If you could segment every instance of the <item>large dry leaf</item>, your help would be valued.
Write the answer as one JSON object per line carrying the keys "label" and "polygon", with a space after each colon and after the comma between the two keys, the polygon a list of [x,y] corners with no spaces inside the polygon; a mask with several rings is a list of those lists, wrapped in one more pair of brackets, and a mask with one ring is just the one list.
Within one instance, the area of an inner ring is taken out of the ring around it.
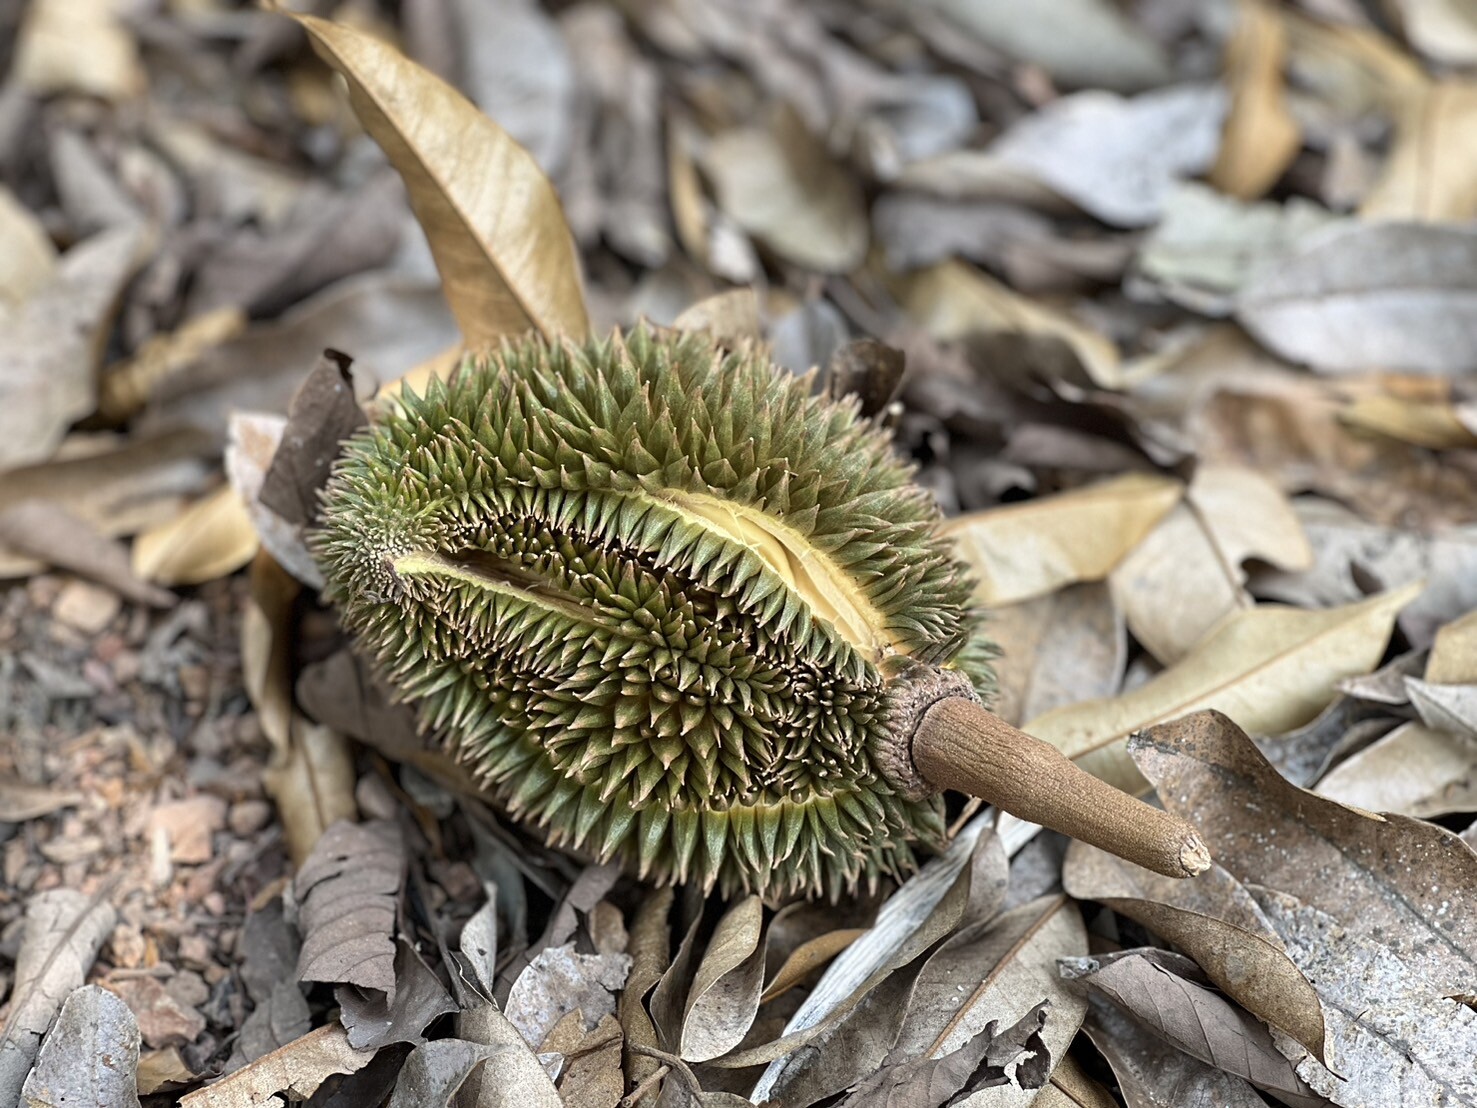
{"label": "large dry leaf", "polygon": [[1085,958],[1063,965],[1063,972],[1103,993],[1124,1011],[1167,1042],[1211,1067],[1240,1077],[1298,1108],[1316,1108],[1324,1102],[1298,1075],[1292,1064],[1278,1051],[1267,1028],[1214,991],[1176,972],[1180,959],[1150,947],[1144,950],[1127,950],[1099,958]]}
{"label": "large dry leaf", "polygon": [[1283,70],[1287,53],[1286,29],[1276,8],[1264,0],[1240,0],[1238,26],[1226,46],[1227,80],[1231,89],[1231,104],[1216,161],[1207,179],[1214,188],[1242,200],[1254,200],[1265,194],[1288,168],[1301,146],[1301,130],[1288,107]]}
{"label": "large dry leaf", "polygon": [[562,1108],[559,1092],[532,1049],[495,1004],[488,1003],[457,1015],[457,1033],[461,1038],[493,1047],[497,1051],[482,1069],[474,1072],[464,1087],[460,1102],[462,1108]]}
{"label": "large dry leaf", "polygon": [[1323,1014],[1315,990],[1285,953],[1275,932],[1251,898],[1219,864],[1194,881],[1178,881],[1160,876],[1081,842],[1071,844],[1062,871],[1063,886],[1073,897],[1096,901],[1145,926],[1192,957],[1212,981],[1245,1008],[1293,1038],[1320,1059],[1323,1055],[1325,1034]]}
{"label": "large dry leaf", "polygon": [[[1456,898],[1477,885],[1477,854],[1456,836],[1435,825],[1396,814],[1376,815],[1331,801],[1290,784],[1278,774],[1236,724],[1219,712],[1208,711],[1144,732],[1131,743],[1135,759],[1170,811],[1194,821],[1207,842],[1215,844],[1218,862],[1237,879],[1293,895],[1359,935],[1374,935],[1432,989],[1451,996],[1469,991],[1477,963],[1477,915],[1452,909]],[[1330,1050],[1330,1064],[1338,1070],[1338,1057]]]}
{"label": "large dry leaf", "polygon": [[1002,651],[994,663],[997,694],[991,709],[1014,725],[1076,701],[1113,696],[1121,685],[1127,660],[1128,646],[1123,617],[1106,584],[1098,582],[1073,585],[1034,599],[990,610],[990,636]]}
{"label": "large dry leaf", "polygon": [[[1345,924],[1294,895],[1271,888],[1258,889],[1258,900],[1294,957],[1317,985],[1329,1016],[1329,1070],[1308,1057],[1297,1062],[1298,1073],[1320,1093],[1344,1108],[1383,1108],[1387,1105],[1477,1105],[1477,1012],[1458,998],[1433,991],[1430,980],[1397,952],[1406,931],[1383,932],[1377,923]],[[1427,871],[1408,883],[1423,884],[1433,876]],[[1457,849],[1471,850],[1453,836]]]}
{"label": "large dry leaf", "polygon": [[393,1001],[396,990],[394,934],[398,901],[407,863],[406,848],[398,826],[386,820],[361,824],[337,822],[323,833],[294,878],[294,895],[300,906],[299,929],[303,938],[295,976],[302,981],[352,985],[381,992]]}
{"label": "large dry leaf", "polygon": [[776,110],[766,125],[726,131],[711,142],[703,158],[703,168],[713,180],[719,206],[735,222],[783,259],[820,272],[848,273],[862,262],[867,248],[868,226],[863,198],[856,179],[830,158],[824,143],[808,132],[798,114],[787,106]]}
{"label": "large dry leaf", "polygon": [[1360,216],[1373,220],[1465,221],[1477,214],[1477,159],[1472,156],[1473,143],[1477,141],[1477,85],[1463,80],[1442,80],[1410,97],[1400,113],[1395,140],[1380,178],[1360,206]]}
{"label": "large dry leaf", "polygon": [[110,904],[72,889],[53,889],[31,894],[27,905],[6,1019],[0,1030],[0,1104],[19,1103],[22,1087],[41,1047],[41,1042],[63,1002],[76,989],[81,987],[98,951],[113,929],[117,914]]}
{"label": "large dry leaf", "polygon": [[1477,324],[1477,231],[1458,226],[1356,223],[1327,230],[1309,240],[1303,250],[1262,271],[1240,292],[1236,316],[1255,337],[1280,355],[1327,372],[1350,372],[1374,368],[1436,374],[1459,374],[1477,368],[1477,350],[1467,339]]}
{"label": "large dry leaf", "polygon": [[674,897],[671,887],[667,886],[642,899],[629,932],[628,948],[632,961],[626,984],[619,997],[617,1012],[622,1028],[626,1049],[625,1067],[632,1080],[638,1082],[657,1069],[658,1064],[648,1056],[639,1055],[632,1050],[632,1046],[659,1047],[655,1026],[645,1006],[646,996],[661,978],[671,962],[669,918]]}
{"label": "large dry leaf", "polygon": [[103,232],[73,247],[63,256],[51,281],[15,308],[0,311],[0,363],[7,367],[0,381],[0,468],[7,469],[50,458],[72,422],[91,412],[96,404],[96,377],[120,295],[142,259],[146,235],[138,226],[130,226]]}
{"label": "large dry leaf", "polygon": [[720,919],[695,974],[687,1000],[679,1043],[679,1054],[685,1061],[702,1062],[718,1057],[739,1044],[755,1018],[763,988],[765,952],[761,939],[763,920],[763,904],[756,895],[740,900]]}
{"label": "large dry leaf", "polygon": [[329,349],[322,356],[294,395],[288,410],[288,421],[257,496],[259,503],[290,523],[304,528],[317,522],[320,506],[318,494],[325,484],[344,440],[368,424],[368,417],[356,399],[351,357]]}
{"label": "large dry leaf", "polygon": [[122,999],[98,985],[79,987],[67,996],[22,1091],[26,1108],[67,1108],[89,1104],[119,1108],[136,1108],[139,1104],[137,1075],[141,1036],[136,1018]]}
{"label": "large dry leaf", "polygon": [[1183,485],[1175,479],[1147,474],[1129,474],[1065,493],[957,517],[944,524],[943,533],[954,540],[960,557],[971,567],[977,580],[975,599],[983,605],[998,606],[1041,596],[1071,583],[1104,579],[1174,506],[1183,494]]}
{"label": "large dry leaf", "polygon": [[[1123,386],[1119,352],[1110,340],[1065,313],[1021,296],[979,270],[957,261],[948,261],[896,280],[892,286],[909,319],[939,341],[971,338],[1024,344],[1028,350],[1032,343],[1063,344],[1079,364],[1087,382],[1107,389]],[[1041,353],[1043,361],[1050,355]]]}
{"label": "large dry leaf", "polygon": [[20,823],[83,803],[84,797],[82,793],[58,791],[42,786],[30,785],[12,777],[0,777],[0,821],[11,823]]}
{"label": "large dry leaf", "polygon": [[350,1046],[344,1029],[336,1022],[324,1026],[240,1069],[212,1085],[188,1094],[180,1100],[180,1108],[272,1108],[283,1103],[273,1095],[282,1092],[294,1094],[297,1099],[309,1098],[326,1079],[337,1074],[352,1074],[366,1066],[376,1055],[371,1051],[358,1051]]}
{"label": "large dry leaf", "polygon": [[66,92],[116,101],[132,98],[144,91],[146,80],[134,36],[121,18],[125,9],[117,0],[43,0],[26,6],[26,15],[16,39],[16,53],[9,78],[19,86],[38,96]]}
{"label": "large dry leaf", "polygon": [[1477,811],[1477,741],[1409,721],[1343,761],[1318,782],[1315,791],[1322,796],[1371,811],[1391,811],[1427,820],[1449,813]]}
{"label": "large dry leaf", "polygon": [[1216,1070],[1150,1034],[1102,997],[1092,996],[1084,1031],[1109,1063],[1128,1108],[1265,1108],[1266,1104],[1249,1083],[1233,1075]]}
{"label": "large dry leaf", "polygon": [[487,343],[503,335],[536,330],[548,337],[585,337],[589,328],[574,245],[554,188],[528,152],[448,84],[367,33],[310,16],[294,16],[306,28],[317,52],[346,79],[355,113],[406,181],[412,207],[432,246],[448,300],[468,342]]}
{"label": "large dry leaf", "polygon": [[256,530],[240,497],[229,484],[191,505],[174,519],[144,530],[135,538],[132,549],[132,569],[139,578],[166,586],[196,585],[230,575],[250,562],[260,544]]}
{"label": "large dry leaf", "polygon": [[30,211],[20,203],[9,189],[0,185],[0,312],[12,308],[46,285],[53,276],[56,266],[56,250],[42,225]]}
{"label": "large dry leaf", "polygon": [[1121,787],[1138,791],[1143,783],[1125,752],[1124,741],[1131,732],[1210,707],[1224,713],[1257,734],[1281,734],[1309,721],[1333,698],[1338,680],[1371,670],[1382,656],[1398,611],[1420,592],[1417,584],[1340,608],[1313,612],[1268,605],[1236,613],[1181,661],[1140,686],[1112,700],[1091,701],[1056,710],[1027,723],[1026,730],[1050,742],[1091,772]]}
{"label": "large dry leaf", "polygon": [[1171,74],[1168,60],[1158,43],[1109,0],[1042,0],[1022,8],[958,0],[930,0],[917,6],[920,11],[936,11],[947,24],[1020,61],[1041,66],[1055,80],[1071,87],[1103,87],[1121,91],[1132,91],[1166,82]]}
{"label": "large dry leaf", "polygon": [[546,1036],[563,1017],[574,1011],[581,1011],[587,1030],[592,1030],[598,1021],[616,1011],[616,995],[625,985],[631,966],[631,956],[617,952],[589,954],[575,952],[574,943],[545,947],[535,955],[513,984],[504,1008],[508,1018],[532,1048],[541,1049]]}
{"label": "large dry leaf", "polygon": [[1405,692],[1426,726],[1472,741],[1477,741],[1477,685],[1439,684],[1406,675],[1401,679]]}
{"label": "large dry leaf", "polygon": [[1221,122],[1226,108],[1226,93],[1219,87],[1186,84],[1145,93],[1128,100],[1099,90],[1066,96],[1021,119],[986,149],[997,174],[1003,171],[1051,190],[1107,223],[1124,227],[1148,226],[1156,222],[1166,198],[1177,180],[1194,176],[1210,168],[1219,146]]}
{"label": "large dry leaf", "polygon": [[499,1052],[494,1047],[461,1039],[442,1039],[418,1045],[405,1060],[386,1108],[448,1108],[476,1069]]}

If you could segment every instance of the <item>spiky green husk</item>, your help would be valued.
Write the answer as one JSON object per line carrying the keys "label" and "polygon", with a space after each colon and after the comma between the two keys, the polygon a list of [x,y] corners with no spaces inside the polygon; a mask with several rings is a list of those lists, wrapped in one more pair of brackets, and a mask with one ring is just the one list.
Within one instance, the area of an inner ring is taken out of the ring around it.
{"label": "spiky green husk", "polygon": [[[877,664],[893,650],[988,681],[988,649],[968,608],[969,582],[934,531],[939,513],[879,432],[857,419],[854,406],[823,401],[755,350],[722,351],[707,335],[659,336],[643,330],[580,346],[526,339],[468,359],[449,385],[435,383],[350,442],[325,493],[324,523],[314,542],[333,599],[392,684],[419,703],[420,718],[514,813],[546,826],[552,841],[633,863],[641,875],[781,895],[840,891],[913,867],[912,840],[938,841],[943,819],[938,800],[908,801],[881,775],[873,758],[886,692]],[[827,594],[814,581],[842,582]]]}

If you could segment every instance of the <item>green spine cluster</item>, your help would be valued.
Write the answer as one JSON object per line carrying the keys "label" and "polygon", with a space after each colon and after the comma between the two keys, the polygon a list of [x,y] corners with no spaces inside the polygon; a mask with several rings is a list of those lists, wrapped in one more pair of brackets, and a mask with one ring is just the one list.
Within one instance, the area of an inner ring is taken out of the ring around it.
{"label": "green spine cluster", "polygon": [[[914,866],[911,841],[938,841],[943,829],[938,799],[907,800],[886,781],[873,759],[887,696],[877,649],[816,612],[807,589],[818,563],[848,583],[883,647],[988,681],[988,648],[968,607],[970,584],[936,531],[938,509],[854,406],[813,397],[809,382],[779,371],[758,348],[722,349],[707,335],[641,331],[580,345],[526,338],[468,358],[448,385],[436,381],[348,443],[325,493],[324,523],[313,540],[333,601],[392,686],[417,702],[421,721],[513,814],[544,826],[552,842],[630,863],[641,875],[779,896],[841,891]],[[772,530],[811,556],[802,565]]]}

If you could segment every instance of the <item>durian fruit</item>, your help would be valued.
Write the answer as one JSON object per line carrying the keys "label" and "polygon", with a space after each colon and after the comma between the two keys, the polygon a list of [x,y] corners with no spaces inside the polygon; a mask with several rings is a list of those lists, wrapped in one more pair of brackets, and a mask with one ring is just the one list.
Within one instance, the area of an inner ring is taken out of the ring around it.
{"label": "durian fruit", "polygon": [[[322,525],[312,538],[332,600],[392,688],[417,703],[420,722],[515,816],[544,827],[552,842],[628,863],[640,876],[780,896],[830,894],[912,869],[915,843],[938,846],[945,828],[938,786],[963,784],[1008,807],[1014,779],[1028,777],[1020,815],[1040,819],[1035,803],[1085,788],[1088,824],[1106,794],[1171,838],[1169,870],[1204,853],[1186,826],[1103,785],[978,707],[990,688],[991,646],[969,604],[971,581],[935,530],[940,514],[880,433],[849,403],[824,400],[754,346],[724,347],[707,335],[641,330],[581,344],[526,337],[468,357],[449,383],[435,382],[348,442],[324,493]],[[950,768],[951,750],[974,748],[969,766]],[[1110,836],[1088,827],[1084,836],[1119,850]],[[1048,776],[1025,771],[1045,756]],[[1000,756],[1017,739],[1035,747]]]}

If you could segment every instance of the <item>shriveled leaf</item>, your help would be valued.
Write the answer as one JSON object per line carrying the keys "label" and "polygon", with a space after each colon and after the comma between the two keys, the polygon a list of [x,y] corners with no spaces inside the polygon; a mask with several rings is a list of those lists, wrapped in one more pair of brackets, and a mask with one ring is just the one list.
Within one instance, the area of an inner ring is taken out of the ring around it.
{"label": "shriveled leaf", "polygon": [[22,1091],[26,1108],[70,1108],[75,1105],[92,1104],[120,1108],[135,1108],[139,1105],[137,1075],[140,1047],[139,1023],[123,1000],[97,985],[79,987],[66,997]]}
{"label": "shriveled leaf", "polygon": [[[441,1016],[458,1010],[458,1006],[439,979],[406,938],[402,937],[395,944],[393,989],[387,993],[373,987],[342,985],[334,991],[341,1010],[340,1018],[348,1034],[351,1045],[358,1049],[379,1049],[394,1043],[421,1044],[424,1029]],[[336,897],[357,915],[363,913],[357,891]],[[377,949],[355,937],[352,945],[377,960]],[[305,934],[305,944],[313,937]]]}
{"label": "shriveled leaf", "polygon": [[284,519],[260,500],[260,493],[267,473],[285,432],[287,420],[280,416],[235,413],[231,418],[228,444],[225,455],[225,467],[232,488],[244,508],[260,544],[282,568],[286,569],[297,581],[320,589],[324,583],[323,577],[306,545],[302,527]]}
{"label": "shriveled leaf", "polygon": [[481,1069],[474,1071],[465,1084],[458,1100],[459,1108],[561,1108],[561,1100],[553,1082],[524,1038],[493,1003],[460,1013],[457,1017],[457,1034],[463,1039],[491,1047],[495,1052]]}
{"label": "shriveled leaf", "polygon": [[1266,1103],[1244,1079],[1212,1068],[1149,1034],[1102,997],[1092,997],[1085,1031],[1112,1068],[1128,1108],[1265,1108]]}
{"label": "shriveled leaf", "polygon": [[1301,130],[1288,105],[1283,71],[1287,55],[1287,34],[1278,9],[1263,0],[1239,0],[1237,28],[1226,46],[1225,64],[1232,97],[1217,159],[1207,179],[1214,188],[1244,201],[1265,195],[1288,168],[1301,146]]}
{"label": "shriveled leaf", "polygon": [[720,208],[745,230],[785,260],[821,272],[846,273],[863,261],[868,241],[868,226],[863,198],[855,178],[831,160],[824,143],[809,133],[797,112],[786,106],[776,109],[765,125],[733,130],[716,136],[706,151],[702,165],[713,180]]}
{"label": "shriveled leaf", "polygon": [[1477,742],[1409,721],[1342,762],[1320,780],[1315,790],[1321,796],[1371,811],[1394,812],[1425,819],[1455,812],[1477,811]]}
{"label": "shriveled leaf", "polygon": [[52,280],[15,308],[0,314],[0,360],[7,368],[0,386],[0,470],[49,459],[72,423],[92,411],[96,403],[96,376],[119,299],[142,259],[146,235],[138,226],[130,226],[100,233],[63,254]]}
{"label": "shriveled leaf", "polygon": [[36,1059],[41,1042],[63,1002],[76,989],[82,986],[100,947],[112,931],[117,915],[110,904],[69,889],[53,889],[33,894],[28,900],[6,1020],[0,1030],[0,1103],[19,1103],[23,1084]]}
{"label": "shriveled leaf", "polygon": [[706,1061],[723,1054],[740,1043],[755,1018],[763,988],[765,953],[761,939],[763,923],[763,904],[758,896],[750,896],[738,902],[720,919],[695,974],[687,1000],[680,1040],[680,1056],[688,1062]]}
{"label": "shriveled leaf", "polygon": [[603,1016],[614,1013],[616,1006],[615,994],[624,986],[631,967],[631,957],[625,954],[582,954],[576,952],[573,944],[542,949],[514,983],[504,1009],[509,1020],[532,1047],[539,1048],[549,1032],[562,1017],[576,1010],[581,1012],[587,1028],[592,1028]]}
{"label": "shriveled leaf", "polygon": [[330,349],[324,352],[292,399],[285,428],[257,496],[260,504],[291,524],[304,527],[316,523],[318,515],[318,493],[325,483],[343,441],[368,423],[367,416],[356,400],[350,356]]}
{"label": "shriveled leaf", "polygon": [[129,600],[159,608],[172,607],[177,600],[173,594],[141,579],[134,573],[128,551],[121,543],[99,532],[92,524],[61,506],[38,500],[20,502],[0,512],[0,543],[20,554],[36,558],[58,568],[65,569],[101,584]]}
{"label": "shriveled leaf", "polygon": [[1331,229],[1308,240],[1304,248],[1258,276],[1241,291],[1236,317],[1256,338],[1281,355],[1323,371],[1347,373],[1375,367],[1413,372],[1456,375],[1477,368],[1477,354],[1465,340],[1477,316],[1477,233],[1465,227],[1391,223],[1358,223]]}
{"label": "shriveled leaf", "polygon": [[1130,732],[1207,708],[1223,712],[1252,732],[1276,734],[1305,723],[1332,699],[1339,679],[1370,670],[1383,653],[1398,611],[1420,591],[1418,584],[1340,608],[1319,611],[1263,606],[1236,614],[1173,667],[1113,700],[1087,702],[1056,710],[1027,723],[1025,730],[1054,744],[1093,773],[1122,787],[1138,789],[1143,786],[1123,748]]}
{"label": "shriveled leaf", "polygon": [[337,822],[324,832],[294,878],[294,894],[300,905],[299,926],[303,939],[295,975],[303,981],[353,985],[379,991],[392,1001],[396,990],[394,932],[398,898],[405,874],[406,848],[397,824],[382,820],[361,824]]}
{"label": "shriveled leaf", "polygon": [[421,1044],[410,1052],[401,1070],[387,1108],[449,1108],[453,1099],[475,1069],[497,1052],[497,1048],[460,1039],[443,1039]]}
{"label": "shriveled leaf", "polygon": [[[1375,935],[1433,990],[1456,996],[1469,986],[1477,962],[1477,916],[1452,910],[1453,898],[1477,882],[1477,854],[1454,835],[1437,826],[1392,813],[1382,816],[1347,807],[1292,785],[1278,775],[1240,728],[1219,712],[1205,711],[1173,724],[1151,728],[1131,742],[1133,756],[1170,811],[1193,820],[1208,843],[1215,843],[1217,861],[1236,878],[1295,896],[1359,935]],[[1338,1069],[1337,1054],[1330,1052],[1330,1063]]]}
{"label": "shriveled leaf", "polygon": [[306,1035],[311,1029],[311,1011],[299,985],[290,979],[276,982],[267,998],[256,1005],[242,1025],[226,1072],[232,1072]]}
{"label": "shriveled leaf", "polygon": [[[940,341],[969,338],[978,343],[997,343],[1042,375],[1074,377],[1103,388],[1117,388],[1123,385],[1119,352],[1110,340],[1068,314],[1015,293],[980,270],[956,261],[947,261],[893,281],[894,291],[910,320]],[[1065,352],[1066,372],[1062,371],[1060,352]]]}
{"label": "shriveled leaf", "polygon": [[335,1022],[317,1029],[215,1083],[180,1098],[180,1108],[270,1108],[282,1103],[274,1094],[287,1092],[303,1100],[312,1095],[326,1079],[336,1074],[352,1074],[370,1063],[375,1052],[353,1050],[341,1025]]}
{"label": "shriveled leaf", "polygon": [[1168,1043],[1216,1069],[1236,1075],[1273,1094],[1284,1103],[1305,1108],[1315,1108],[1323,1102],[1299,1076],[1290,1062],[1278,1051],[1266,1027],[1220,994],[1174,972],[1173,963],[1152,947],[1147,951],[1126,950],[1100,958],[1083,958],[1063,964],[1063,973],[1103,993],[1124,1011]]}
{"label": "shriveled leaf", "polygon": [[413,209],[431,244],[450,304],[468,342],[485,343],[504,335],[536,330],[548,337],[585,337],[588,325],[574,245],[552,185],[527,151],[451,86],[366,32],[310,16],[293,16],[308,32],[315,49],[348,82],[351,102],[358,117],[405,180]]}
{"label": "shriveled leaf", "polygon": [[232,574],[249,563],[256,552],[260,541],[248,511],[234,488],[226,485],[191,505],[176,518],[141,532],[134,540],[131,557],[133,572],[140,578],[168,587],[199,584]]}
{"label": "shriveled leaf", "polygon": [[1038,597],[1074,582],[1102,580],[1178,502],[1184,491],[1180,482],[1156,475],[1130,474],[1066,493],[956,517],[943,526],[943,533],[954,540],[961,556],[977,575],[975,600],[990,607]]}
{"label": "shriveled leaf", "polygon": [[1062,873],[1063,887],[1076,898],[1096,901],[1145,926],[1192,957],[1211,980],[1245,1008],[1298,1041],[1316,1057],[1323,1058],[1325,1032],[1323,1013],[1315,990],[1284,951],[1279,938],[1247,892],[1218,864],[1193,881],[1178,881],[1155,874],[1084,843],[1074,842],[1068,851]]}

